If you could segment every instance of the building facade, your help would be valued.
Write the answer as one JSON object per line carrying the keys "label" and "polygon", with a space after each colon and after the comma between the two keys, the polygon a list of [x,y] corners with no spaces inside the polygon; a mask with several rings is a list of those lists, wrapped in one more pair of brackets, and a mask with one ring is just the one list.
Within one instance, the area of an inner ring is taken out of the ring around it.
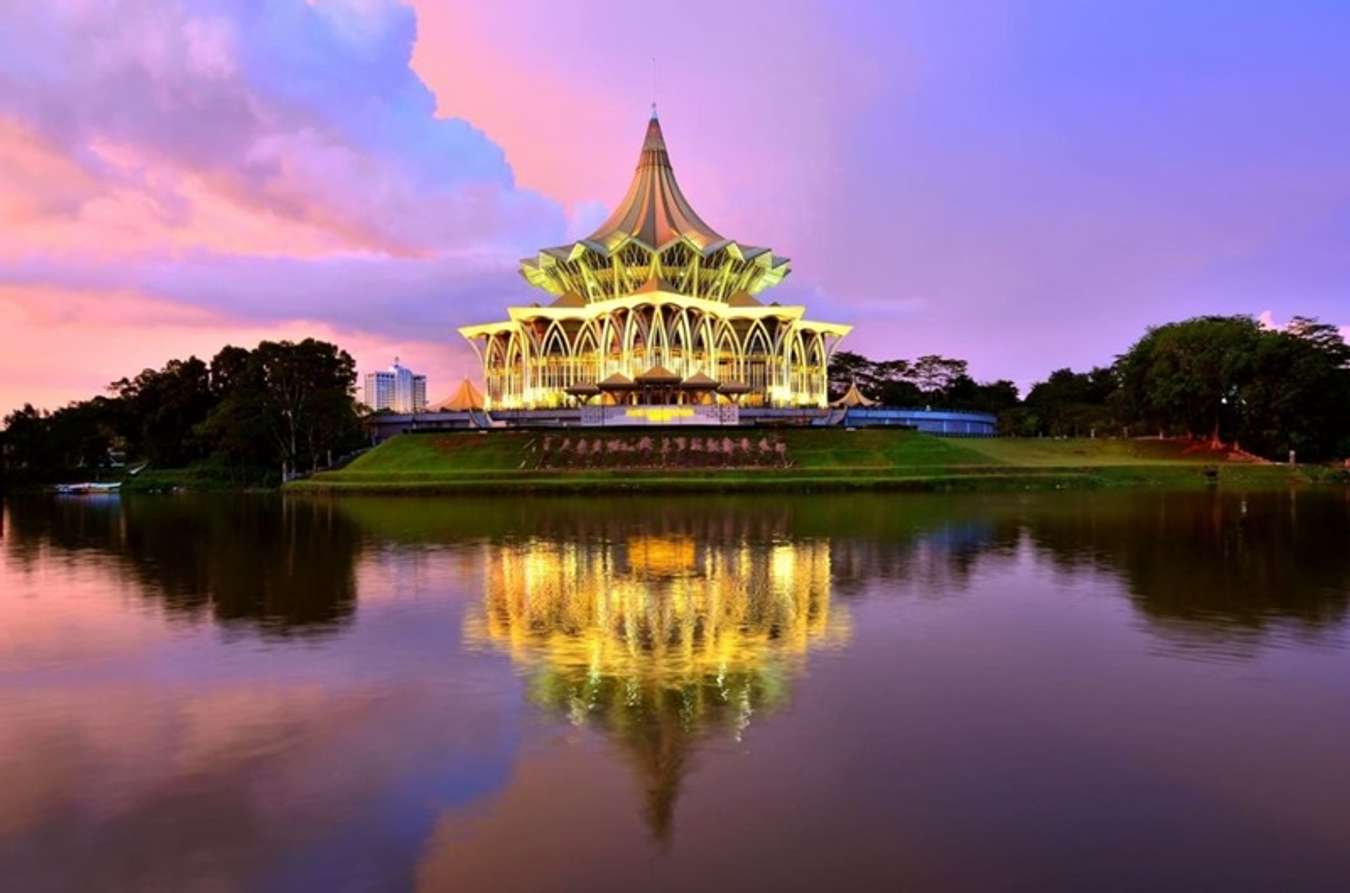
{"label": "building facade", "polygon": [[804,307],[766,303],[757,296],[789,275],[789,261],[769,250],[722,237],[697,215],[677,185],[658,118],[652,113],[633,180],[621,204],[597,231],[573,244],[547,248],[520,263],[525,280],[553,297],[549,303],[509,307],[506,321],[459,328],[482,362],[486,409],[550,408],[585,403],[739,403],[746,406],[827,407],[827,364],[836,344],[852,327],[807,319]]}
{"label": "building facade", "polygon": [[[414,413],[426,411],[427,407],[426,389],[427,379],[425,375],[411,375],[410,389],[407,395],[410,407],[409,411]],[[398,390],[396,385],[396,402],[398,402]]]}
{"label": "building facade", "polygon": [[399,364],[397,357],[389,370],[369,373],[365,376],[364,402],[373,411],[390,411],[398,413],[417,413],[426,411],[426,376],[416,374]]}

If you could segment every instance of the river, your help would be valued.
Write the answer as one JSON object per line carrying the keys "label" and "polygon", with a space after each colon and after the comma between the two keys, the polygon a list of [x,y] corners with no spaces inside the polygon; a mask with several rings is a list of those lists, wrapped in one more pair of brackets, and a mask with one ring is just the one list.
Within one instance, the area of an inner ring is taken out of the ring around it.
{"label": "river", "polygon": [[717,883],[719,889],[1344,889],[1350,870],[1350,495],[1340,490],[1248,493],[1126,491],[1034,494],[460,499],[301,499],[276,496],[51,497],[5,501],[0,529],[0,876],[9,890],[680,890]]}

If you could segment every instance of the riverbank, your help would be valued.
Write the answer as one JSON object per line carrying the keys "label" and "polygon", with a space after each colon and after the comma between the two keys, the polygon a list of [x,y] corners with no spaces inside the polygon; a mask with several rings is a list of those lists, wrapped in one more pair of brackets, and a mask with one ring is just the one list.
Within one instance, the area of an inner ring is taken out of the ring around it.
{"label": "riverbank", "polygon": [[287,484],[287,491],[318,493],[469,493],[670,491],[861,490],[971,491],[1113,487],[1270,487],[1333,481],[1336,473],[1329,469],[1232,461],[1226,454],[1181,441],[1090,439],[1064,440],[1003,438],[956,440],[897,430],[788,429],[722,432],[574,432],[507,431],[404,435],[388,441],[341,469]]}

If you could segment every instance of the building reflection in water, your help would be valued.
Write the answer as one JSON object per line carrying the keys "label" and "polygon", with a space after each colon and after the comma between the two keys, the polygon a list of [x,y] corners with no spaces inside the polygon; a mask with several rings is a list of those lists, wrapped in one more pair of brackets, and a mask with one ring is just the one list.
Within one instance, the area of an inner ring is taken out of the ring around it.
{"label": "building reflection in water", "polygon": [[680,783],[699,738],[722,732],[739,739],[754,717],[783,704],[810,651],[846,642],[850,629],[845,609],[831,603],[829,541],[719,542],[667,531],[659,535],[639,534],[620,541],[532,540],[487,548],[483,608],[465,618],[467,642],[504,651],[526,672],[530,700],[541,709],[611,735],[631,758],[643,783],[647,823],[659,839],[668,837]]}

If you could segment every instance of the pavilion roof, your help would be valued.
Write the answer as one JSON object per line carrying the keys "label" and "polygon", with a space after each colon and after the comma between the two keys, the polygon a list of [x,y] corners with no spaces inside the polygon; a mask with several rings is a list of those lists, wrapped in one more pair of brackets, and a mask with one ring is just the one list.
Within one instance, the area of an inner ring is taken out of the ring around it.
{"label": "pavilion roof", "polygon": [[697,372],[684,379],[680,387],[694,390],[703,389],[711,390],[718,388],[718,382],[711,378],[703,372]]}
{"label": "pavilion roof", "polygon": [[483,394],[469,379],[465,378],[460,383],[452,395],[432,407],[432,411],[464,411],[482,409],[484,405]]}
{"label": "pavilion roof", "polygon": [[877,406],[877,401],[870,399],[863,395],[854,382],[850,384],[849,389],[837,400],[833,401],[832,406],[843,408]]}
{"label": "pavilion roof", "polygon": [[669,383],[677,383],[681,381],[680,376],[668,369],[660,365],[655,365],[636,376],[635,382],[645,384],[658,383],[662,384]]}

